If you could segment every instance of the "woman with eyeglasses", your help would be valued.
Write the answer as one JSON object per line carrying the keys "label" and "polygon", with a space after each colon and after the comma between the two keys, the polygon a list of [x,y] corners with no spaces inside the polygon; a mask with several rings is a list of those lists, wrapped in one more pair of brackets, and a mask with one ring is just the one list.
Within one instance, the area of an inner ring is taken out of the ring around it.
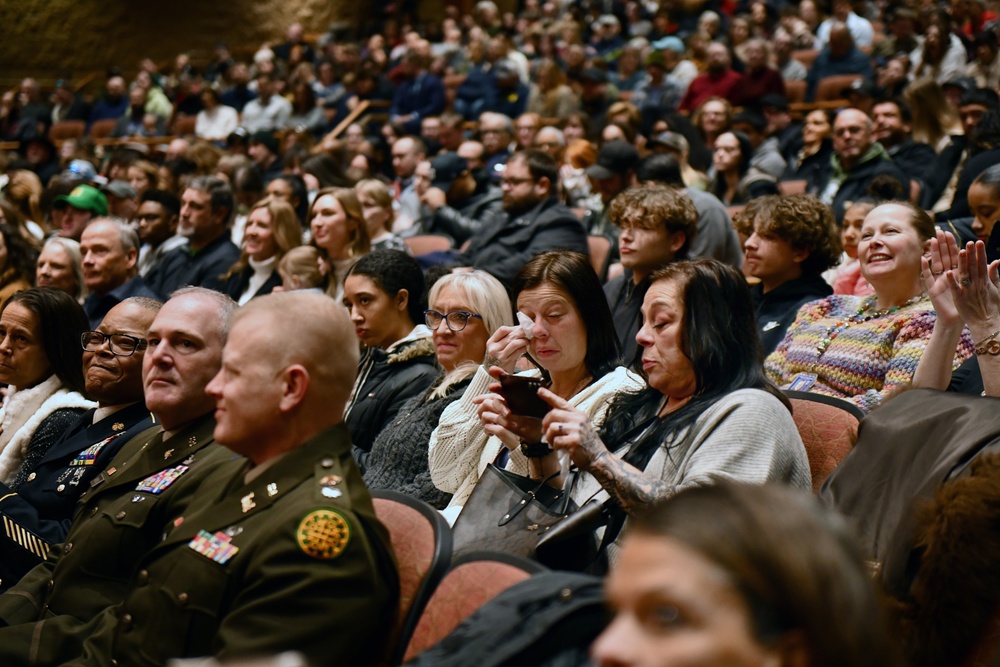
{"label": "woman with eyeglasses", "polygon": [[542,440],[542,420],[512,416],[505,398],[492,390],[501,375],[514,373],[522,356],[538,367],[528,374],[549,376],[553,392],[601,424],[609,402],[617,393],[638,391],[643,385],[641,378],[619,365],[620,351],[610,310],[600,282],[585,255],[568,251],[552,251],[535,256],[518,273],[513,284],[514,302],[525,324],[497,328],[486,344],[487,353],[464,395],[445,410],[429,444],[429,464],[433,482],[440,490],[454,494],[449,508],[462,508],[488,464],[498,461],[518,473],[527,474],[530,448]]}
{"label": "woman with eyeglasses", "polygon": [[511,304],[506,290],[498,280],[484,271],[477,270],[472,272],[448,274],[437,281],[430,290],[429,309],[424,312],[426,326],[432,331],[436,358],[444,373],[425,392],[412,398],[401,407],[395,420],[376,437],[364,477],[369,488],[394,490],[422,500],[441,510],[451,500],[451,494],[439,490],[433,485],[428,467],[428,446],[431,434],[438,424],[443,411],[463,395],[486,352],[490,332],[513,323]]}
{"label": "woman with eyeglasses", "polygon": [[15,293],[6,303],[0,315],[0,382],[8,386],[0,417],[0,481],[15,491],[25,480],[22,471],[32,469],[78,417],[96,404],[86,398],[82,364],[81,334],[91,328],[82,307],[67,293],[51,288],[32,288]]}
{"label": "woman with eyeglasses", "polygon": [[394,419],[404,403],[425,391],[439,375],[430,330],[423,324],[426,299],[425,279],[417,261],[406,253],[395,250],[379,250],[365,255],[349,268],[344,283],[343,303],[347,309],[359,340],[364,347],[356,383],[345,413],[345,420],[351,435],[355,456],[363,473],[376,436]]}

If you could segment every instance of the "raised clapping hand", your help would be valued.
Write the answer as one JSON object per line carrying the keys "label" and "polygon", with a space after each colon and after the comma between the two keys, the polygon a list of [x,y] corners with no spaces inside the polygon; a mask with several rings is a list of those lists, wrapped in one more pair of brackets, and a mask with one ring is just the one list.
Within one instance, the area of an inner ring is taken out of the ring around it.
{"label": "raised clapping hand", "polygon": [[546,440],[553,449],[564,449],[568,451],[573,462],[582,470],[589,470],[593,462],[603,455],[608,454],[608,450],[595,431],[591,424],[589,415],[585,412],[575,408],[567,401],[545,388],[540,388],[537,393],[553,408],[542,421],[542,428]]}
{"label": "raised clapping hand", "polygon": [[949,274],[959,266],[959,249],[952,233],[938,230],[935,238],[931,239],[929,255],[924,255],[921,259],[923,285],[935,309],[938,321],[947,326],[961,326],[960,316],[953,299]]}
{"label": "raised clapping hand", "polygon": [[953,301],[959,315],[976,335],[976,329],[981,327],[990,328],[995,326],[1000,319],[1000,259],[991,263],[987,260],[985,245],[982,240],[967,244],[958,254],[957,270],[947,271]]}

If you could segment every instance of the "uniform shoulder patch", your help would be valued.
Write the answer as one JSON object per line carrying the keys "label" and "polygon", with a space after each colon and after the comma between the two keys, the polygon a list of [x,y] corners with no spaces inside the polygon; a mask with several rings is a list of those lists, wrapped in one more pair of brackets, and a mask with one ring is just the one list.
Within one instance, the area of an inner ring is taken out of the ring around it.
{"label": "uniform shoulder patch", "polygon": [[335,510],[323,509],[310,512],[301,520],[296,530],[296,541],[304,553],[313,558],[327,560],[336,558],[345,550],[350,540],[350,527],[344,516]]}

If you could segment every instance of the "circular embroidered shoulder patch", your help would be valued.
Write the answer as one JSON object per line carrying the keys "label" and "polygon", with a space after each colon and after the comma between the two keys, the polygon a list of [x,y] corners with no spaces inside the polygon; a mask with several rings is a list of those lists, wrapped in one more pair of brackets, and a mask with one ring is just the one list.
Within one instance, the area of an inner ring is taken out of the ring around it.
{"label": "circular embroidered shoulder patch", "polygon": [[296,540],[303,552],[311,557],[319,559],[333,559],[340,555],[348,545],[350,537],[350,528],[345,518],[337,512],[332,510],[316,510],[305,516],[301,521],[296,531]]}

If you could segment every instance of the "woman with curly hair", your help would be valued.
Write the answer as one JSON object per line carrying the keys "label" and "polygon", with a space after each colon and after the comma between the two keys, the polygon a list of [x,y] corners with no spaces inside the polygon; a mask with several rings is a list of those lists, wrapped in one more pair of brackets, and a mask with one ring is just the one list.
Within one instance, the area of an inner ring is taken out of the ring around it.
{"label": "woman with curly hair", "polygon": [[781,341],[802,304],[829,296],[833,291],[821,273],[836,264],[841,254],[841,243],[831,209],[813,195],[796,195],[791,197],[768,196],[752,200],[743,211],[735,217],[734,224],[739,234],[744,237],[745,258],[744,273],[761,281],[751,288],[756,310],[758,326],[765,355],[773,351]]}

